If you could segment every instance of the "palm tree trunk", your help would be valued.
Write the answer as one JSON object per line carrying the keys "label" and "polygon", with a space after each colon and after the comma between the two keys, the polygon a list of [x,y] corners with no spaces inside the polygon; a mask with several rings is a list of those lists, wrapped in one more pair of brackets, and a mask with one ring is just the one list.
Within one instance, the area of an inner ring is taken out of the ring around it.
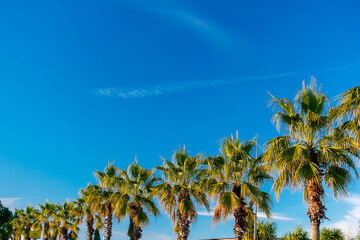
{"label": "palm tree trunk", "polygon": [[321,186],[321,183],[314,181],[310,180],[312,181],[308,181],[307,186],[308,195],[309,201],[309,207],[307,213],[310,219],[312,231],[312,240],[319,240],[320,232],[319,232],[321,220],[326,218],[325,211],[326,209],[322,202],[321,198],[324,193],[324,192]]}
{"label": "palm tree trunk", "polygon": [[63,240],[68,240],[68,229],[66,227],[62,227],[61,230],[61,235]]}
{"label": "palm tree trunk", "polygon": [[129,230],[128,234],[130,238],[130,240],[139,240],[141,237],[142,239],[142,231],[141,227],[136,225],[134,219],[138,211],[142,211],[142,208],[134,205],[131,206],[132,209],[130,217],[130,223]]}
{"label": "palm tree trunk", "polygon": [[91,215],[87,215],[86,223],[87,225],[87,240],[92,240],[94,231],[93,225],[94,221],[94,217]]}
{"label": "palm tree trunk", "polygon": [[106,240],[110,240],[112,235],[112,215],[113,211],[111,203],[107,203],[106,205],[106,209],[105,224],[105,238]]}
{"label": "palm tree trunk", "polygon": [[50,239],[49,232],[49,222],[47,221],[44,222],[43,236],[43,240],[48,240]]}
{"label": "palm tree trunk", "polygon": [[28,225],[27,227],[28,231],[27,232],[24,236],[24,239],[27,240],[31,240],[30,237],[31,225]]}
{"label": "palm tree trunk", "polygon": [[142,231],[141,227],[136,226],[135,221],[134,223],[133,217],[130,217],[130,219],[128,235],[130,238],[130,240],[140,240],[138,239],[142,238]]}
{"label": "palm tree trunk", "polygon": [[257,205],[255,202],[255,206],[254,219],[254,230],[253,228],[254,234],[254,238],[252,239],[257,240]]}
{"label": "palm tree trunk", "polygon": [[237,240],[242,240],[245,235],[246,235],[248,228],[248,224],[246,220],[247,214],[246,209],[245,211],[246,204],[245,200],[241,197],[241,186],[233,186],[233,190],[232,190],[240,200],[240,205],[235,208],[234,210],[234,214],[235,222],[233,230],[235,236]]}
{"label": "palm tree trunk", "polygon": [[177,212],[177,240],[187,240],[190,233],[190,228],[191,222],[188,217],[189,216],[183,215],[181,214],[179,210]]}
{"label": "palm tree trunk", "polygon": [[319,240],[320,238],[320,233],[319,228],[320,230],[320,224],[315,224],[311,223],[311,229],[312,233],[311,231],[312,240]]}

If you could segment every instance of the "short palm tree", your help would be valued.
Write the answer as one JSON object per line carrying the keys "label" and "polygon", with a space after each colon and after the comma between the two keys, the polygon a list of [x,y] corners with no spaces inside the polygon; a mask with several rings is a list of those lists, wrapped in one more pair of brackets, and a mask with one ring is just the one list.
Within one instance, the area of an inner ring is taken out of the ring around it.
{"label": "short palm tree", "polygon": [[101,194],[101,188],[100,188],[95,185],[90,185],[85,189],[80,190],[81,198],[79,198],[75,201],[75,205],[73,214],[79,219],[81,224],[82,219],[85,218],[85,220],[87,228],[87,240],[92,240],[95,229],[94,228],[94,224],[97,223],[97,225],[102,222],[100,216],[96,213],[95,206],[95,202],[97,201],[91,201],[95,198],[100,196]]}
{"label": "short palm tree", "polygon": [[345,239],[344,235],[341,230],[342,229],[334,228],[322,228],[320,234],[320,240],[343,240]]}
{"label": "short palm tree", "polygon": [[23,209],[19,210],[16,210],[16,216],[12,221],[11,223],[16,230],[15,233],[15,239],[19,239],[22,235],[25,240],[30,240],[30,232],[32,231],[36,231],[41,230],[41,223],[39,220],[39,214],[40,214],[39,210],[38,210],[31,206],[27,206],[23,211]]}
{"label": "short palm tree", "polygon": [[248,230],[248,226],[249,204],[256,203],[260,210],[264,211],[265,214],[270,217],[271,205],[271,199],[269,194],[260,190],[259,186],[264,179],[270,177],[262,166],[259,165],[259,159],[253,158],[251,154],[256,141],[248,141],[240,142],[238,136],[235,138],[225,138],[221,146],[222,155],[205,159],[204,164],[206,169],[204,172],[207,179],[207,186],[210,196],[217,199],[217,205],[214,212],[213,222],[217,222],[221,220],[225,221],[233,214],[235,221],[233,230],[234,234],[237,239],[243,239]]}
{"label": "short palm tree", "polygon": [[123,201],[119,196],[119,191],[122,181],[123,180],[119,177],[120,169],[116,168],[112,162],[105,168],[104,172],[98,171],[95,172],[95,175],[98,181],[99,186],[102,190],[96,190],[96,194],[91,197],[91,201],[94,201],[96,211],[100,214],[100,216],[104,218],[105,238],[106,240],[110,240],[112,235],[112,219],[114,211],[114,204],[116,204],[116,201]]}
{"label": "short palm tree", "polygon": [[156,217],[160,212],[156,206],[153,193],[155,184],[162,179],[154,176],[154,171],[145,169],[140,166],[136,160],[128,167],[127,171],[121,170],[120,176],[123,183],[121,188],[121,192],[117,193],[121,196],[115,198],[123,199],[123,201],[117,201],[117,205],[114,206],[115,210],[115,214],[119,219],[126,215],[129,216],[130,221],[129,226],[128,235],[131,240],[139,240],[142,236],[142,227],[150,223],[149,222],[148,213]]}
{"label": "short palm tree", "polygon": [[39,205],[40,210],[39,219],[43,224],[43,240],[50,240],[51,235],[50,228],[50,223],[54,214],[56,209],[56,205],[53,204],[47,201],[46,201],[44,205]]}
{"label": "short palm tree", "polygon": [[53,240],[55,239],[59,239],[57,238],[61,236],[61,223],[60,221],[56,219],[56,212],[53,216],[53,220],[51,221],[50,221],[49,225],[51,238],[49,239]]}
{"label": "short palm tree", "polygon": [[296,226],[294,230],[291,232],[285,233],[282,238],[284,240],[307,240],[309,239],[308,235],[309,235],[307,231],[301,226]]}
{"label": "short palm tree", "polygon": [[259,221],[258,225],[257,226],[257,240],[275,240],[276,238],[276,233],[277,227],[275,223],[273,222],[269,222]]}
{"label": "short palm tree", "polygon": [[[62,204],[59,203],[57,206],[57,210],[55,214],[54,215],[54,224],[52,230],[55,232],[60,232],[60,234],[63,240],[69,240],[70,234],[74,237],[78,230],[79,221],[80,220],[75,217],[73,213],[74,211],[74,202],[69,202],[67,201]],[[56,230],[55,227],[59,227]]]}
{"label": "short palm tree", "polygon": [[290,187],[294,189],[298,189],[304,187],[304,198],[309,206],[307,213],[310,219],[312,230],[312,240],[319,240],[319,229],[321,221],[326,218],[325,211],[326,209],[323,203],[323,199],[325,195],[323,184],[332,189],[335,197],[346,195],[348,186],[353,182],[353,173],[357,178],[358,174],[352,157],[359,157],[359,150],[356,148],[354,139],[345,132],[334,128],[334,123],[326,110],[327,103],[328,99],[326,95],[322,94],[315,81],[311,81],[310,85],[303,84],[303,88],[297,94],[293,104],[290,100],[283,98],[279,98],[273,97],[273,103],[279,108],[278,112],[274,114],[274,121],[279,131],[285,135],[276,137],[266,143],[265,159],[270,163],[277,173],[277,177],[273,185],[277,198],[285,187]]}
{"label": "short palm tree", "polygon": [[259,221],[256,227],[256,231],[257,233],[255,237],[254,234],[254,229],[250,227],[253,227],[253,223],[255,223],[251,220],[252,221],[248,221],[249,229],[247,233],[244,237],[243,239],[246,240],[255,240],[253,239],[260,240],[273,240],[277,239],[276,236],[277,226],[275,222],[269,221],[266,222],[261,220],[262,221]]}
{"label": "short palm tree", "polygon": [[195,204],[199,206],[205,206],[209,211],[209,204],[204,191],[201,187],[200,182],[198,178],[201,167],[201,155],[197,155],[192,157],[187,153],[185,147],[182,149],[178,149],[174,154],[171,161],[164,159],[163,166],[157,167],[162,173],[165,182],[156,186],[156,195],[158,196],[159,202],[166,213],[170,215],[174,224],[175,224],[174,231],[177,235],[177,240],[187,240],[190,232],[190,225],[196,220],[197,214]]}

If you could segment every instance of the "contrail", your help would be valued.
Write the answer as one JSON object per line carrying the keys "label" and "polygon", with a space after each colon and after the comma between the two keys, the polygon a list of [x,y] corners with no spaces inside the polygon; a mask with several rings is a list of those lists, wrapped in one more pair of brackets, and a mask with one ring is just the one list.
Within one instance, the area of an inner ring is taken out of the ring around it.
{"label": "contrail", "polygon": [[337,67],[321,69],[310,71],[305,71],[293,72],[274,74],[262,76],[253,76],[233,78],[222,79],[218,79],[207,81],[198,81],[176,82],[172,82],[167,84],[155,86],[149,86],[142,88],[127,89],[119,88],[103,88],[95,90],[94,94],[98,96],[105,96],[115,98],[140,98],[173,93],[185,91],[195,89],[213,87],[234,84],[245,81],[254,80],[261,80],[272,79],[290,76],[307,73],[313,72],[330,71],[334,71],[342,69],[352,67],[350,66],[344,66],[340,67]]}

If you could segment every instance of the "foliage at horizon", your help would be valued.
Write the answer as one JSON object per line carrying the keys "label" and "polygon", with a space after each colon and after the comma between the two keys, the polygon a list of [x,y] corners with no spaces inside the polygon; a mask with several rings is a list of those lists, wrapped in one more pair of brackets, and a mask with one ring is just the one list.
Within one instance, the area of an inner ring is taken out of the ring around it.
{"label": "foliage at horizon", "polygon": [[294,230],[284,234],[282,238],[284,239],[282,240],[309,240],[309,234],[303,227],[299,225],[300,226],[295,227],[295,229]]}
{"label": "foliage at horizon", "polygon": [[335,228],[325,228],[325,227],[321,229],[320,234],[320,240],[345,240],[345,238],[343,232],[342,233],[341,229]]}
{"label": "foliage at horizon", "polygon": [[13,213],[6,207],[2,205],[1,200],[0,203],[0,239],[9,239],[13,231],[12,232],[12,227],[10,223],[10,222],[13,218]]}

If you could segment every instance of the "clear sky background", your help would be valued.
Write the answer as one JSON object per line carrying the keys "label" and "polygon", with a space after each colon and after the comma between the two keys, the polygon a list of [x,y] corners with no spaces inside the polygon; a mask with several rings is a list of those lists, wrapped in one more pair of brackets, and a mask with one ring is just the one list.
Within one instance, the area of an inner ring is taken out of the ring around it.
{"label": "clear sky background", "polygon": [[[119,168],[125,168],[137,157],[142,166],[149,168],[162,164],[160,156],[169,158],[179,145],[186,145],[191,154],[203,153],[218,154],[219,140],[238,131],[242,141],[258,136],[261,144],[278,134],[271,122],[272,109],[268,107],[269,92],[278,97],[293,98],[302,81],[314,76],[323,87],[323,91],[331,98],[360,83],[360,5],[355,1],[205,1],[147,1],[133,0],[79,1],[41,0],[35,1],[5,0],[0,2],[0,200],[11,208],[22,208],[29,204],[36,205],[45,201],[60,202],[77,197],[79,189],[95,182],[93,174],[94,170],[103,170],[109,161],[114,161]],[[282,194],[279,203],[274,199],[273,212],[279,235],[299,224],[310,229],[301,193],[293,193],[289,190]],[[328,216],[332,221],[326,221],[323,225],[334,225],[347,229],[360,219],[360,188],[358,184],[350,189],[352,195],[346,200],[334,200],[331,195],[327,198]],[[211,218],[200,208],[201,215],[191,229],[190,239],[232,236],[233,220],[211,227]],[[164,214],[143,231],[144,239],[175,239],[170,219]],[[128,221],[124,220],[119,224],[114,224],[114,239],[125,239]],[[263,189],[270,190],[270,184]]]}

